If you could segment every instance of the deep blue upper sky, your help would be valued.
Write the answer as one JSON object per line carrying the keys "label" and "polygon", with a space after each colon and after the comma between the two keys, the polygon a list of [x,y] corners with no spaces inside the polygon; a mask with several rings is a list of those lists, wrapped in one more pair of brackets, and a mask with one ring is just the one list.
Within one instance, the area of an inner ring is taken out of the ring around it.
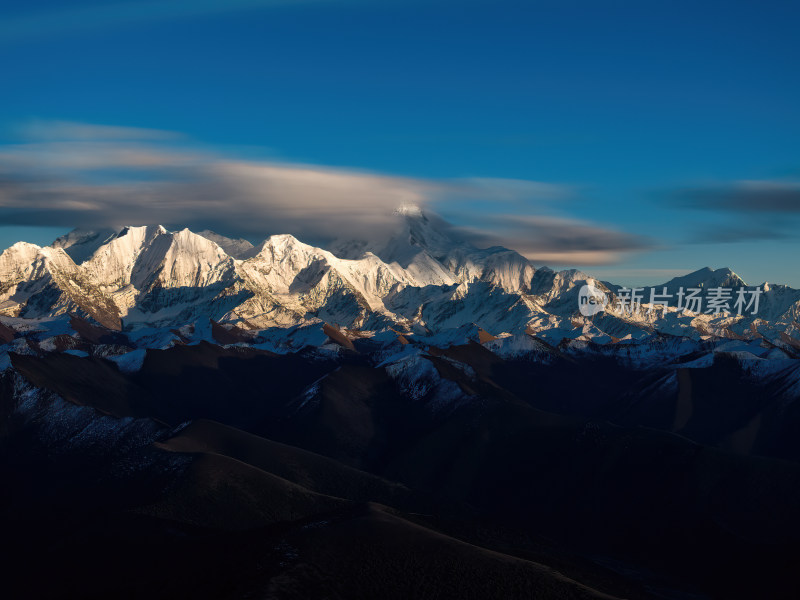
{"label": "deep blue upper sky", "polygon": [[[274,2],[253,0],[140,3],[38,1],[33,5],[3,5],[0,22],[0,144],[18,143],[19,124],[52,120],[176,131],[216,152],[241,157],[338,167],[428,179],[492,178],[530,180],[567,186],[573,191],[558,208],[559,215],[649,238],[652,249],[626,254],[618,265],[586,267],[589,272],[624,283],[657,282],[703,266],[730,266],[753,284],[767,279],[800,286],[797,229],[800,206],[800,69],[800,5],[796,2],[684,2],[415,0]],[[742,180],[788,189],[788,209],[762,210],[757,192],[735,207]],[[24,234],[20,229],[0,226],[0,246],[5,247]],[[56,231],[25,230],[26,240],[43,243]],[[725,242],[703,238],[704,232],[725,229]],[[460,212],[452,205],[447,216],[457,222]],[[492,211],[488,203],[476,211]]]}

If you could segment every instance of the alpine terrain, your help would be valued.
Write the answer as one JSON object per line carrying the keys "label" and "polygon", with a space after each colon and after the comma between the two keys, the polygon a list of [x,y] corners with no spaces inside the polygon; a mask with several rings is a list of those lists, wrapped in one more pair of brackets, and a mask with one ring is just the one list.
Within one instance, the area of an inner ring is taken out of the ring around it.
{"label": "alpine terrain", "polygon": [[[632,290],[575,270],[553,271],[503,247],[480,249],[460,240],[453,227],[414,205],[396,210],[396,233],[383,241],[341,240],[321,249],[283,233],[254,244],[207,231],[173,230],[155,225],[74,231],[44,248],[21,241],[0,253],[0,524],[7,553],[2,584],[11,598],[538,598],[718,599],[800,597],[796,568],[800,548],[800,290],[769,282],[745,282],[728,268],[703,269],[654,287]],[[592,315],[582,310],[587,288],[602,296],[603,306]],[[705,304],[685,310],[688,291]]]}

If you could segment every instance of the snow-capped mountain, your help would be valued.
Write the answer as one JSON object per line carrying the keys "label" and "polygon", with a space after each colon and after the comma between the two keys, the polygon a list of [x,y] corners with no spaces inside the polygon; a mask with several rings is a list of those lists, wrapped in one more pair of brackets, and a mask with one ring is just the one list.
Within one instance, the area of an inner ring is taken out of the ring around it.
{"label": "snow-capped mountain", "polygon": [[[325,323],[366,336],[388,331],[446,342],[460,340],[472,326],[491,336],[532,334],[556,344],[566,338],[611,343],[624,339],[642,339],[657,333],[697,338],[708,336],[768,340],[780,347],[800,347],[800,291],[784,286],[764,284],[759,313],[738,315],[732,310],[714,314],[682,312],[670,307],[648,305],[650,287],[644,290],[641,308],[627,312],[612,301],[599,315],[583,316],[579,311],[579,291],[588,283],[605,292],[613,301],[621,291],[618,285],[602,283],[579,271],[536,268],[523,256],[503,247],[480,249],[456,238],[448,224],[416,207],[404,207],[396,212],[396,232],[382,243],[353,240],[338,241],[328,249],[311,246],[288,234],[270,236],[257,246],[210,232],[170,231],[160,226],[125,227],[93,232],[78,229],[44,248],[20,242],[0,254],[0,316],[40,319],[75,313],[113,329],[132,331],[153,327],[205,326],[210,318],[223,326],[252,331],[280,330]],[[745,282],[730,270],[706,268],[654,287],[674,293],[680,288],[745,287]]]}
{"label": "snow-capped mountain", "polygon": [[89,259],[96,251],[100,247],[109,242],[119,234],[122,228],[110,228],[95,230],[89,230],[78,228],[65,235],[58,238],[53,242],[52,247],[63,249],[70,257],[75,262],[79,264]]}
{"label": "snow-capped mountain", "polygon": [[416,206],[403,206],[396,211],[397,227],[394,235],[382,244],[348,241],[335,244],[332,250],[340,258],[359,258],[370,251],[387,264],[397,263],[414,278],[418,286],[429,285],[447,285],[484,281],[500,286],[509,291],[528,291],[535,269],[525,257],[511,250],[499,247],[480,250],[449,235],[450,225],[435,215],[428,215]]}
{"label": "snow-capped mountain", "polygon": [[669,290],[677,290],[682,287],[685,288],[699,288],[708,289],[718,287],[738,288],[747,285],[738,275],[728,268],[720,268],[715,270],[705,267],[687,275],[674,278],[658,287],[665,287]]}
{"label": "snow-capped mountain", "polygon": [[120,329],[119,312],[113,301],[87,273],[84,269],[76,265],[63,249],[58,247],[41,247],[21,242],[0,253],[0,313],[31,319],[74,312],[90,315],[98,322],[113,329]]}
{"label": "snow-capped mountain", "polygon": [[[517,529],[518,523],[554,523],[544,534],[534,530],[527,540],[602,524],[595,544],[654,522],[626,559],[632,573],[650,573],[651,563],[638,564],[640,550],[653,535],[672,531],[674,545],[697,532],[717,536],[719,547],[752,539],[752,556],[786,543],[785,527],[796,510],[790,499],[776,509],[775,498],[796,498],[800,455],[800,292],[784,286],[764,285],[758,315],[694,313],[646,303],[650,289],[639,289],[644,304],[627,312],[616,305],[626,290],[580,271],[536,268],[520,254],[504,248],[480,249],[460,241],[440,219],[408,207],[398,212],[396,233],[380,243],[349,239],[321,249],[283,233],[252,246],[208,232],[170,231],[160,226],[126,227],[100,232],[75,231],[45,248],[21,242],[0,253],[0,379],[5,447],[16,451],[3,471],[13,490],[38,491],[61,504],[67,489],[78,499],[74,505],[101,515],[93,547],[108,541],[109,507],[118,506],[135,542],[153,548],[153,529],[141,534],[142,517],[154,514],[171,532],[185,520],[192,534],[179,532],[180,554],[197,535],[197,506],[203,518],[241,535],[240,519],[251,519],[256,531],[277,531],[281,545],[293,529],[318,533],[343,522],[332,518],[330,501],[382,505],[396,496],[383,494],[387,484],[425,501],[411,512],[429,516],[443,501],[450,527],[453,515],[473,505]],[[744,282],[728,269],[702,270],[664,284],[657,292],[742,286]],[[698,509],[705,514],[709,488],[728,501],[725,528],[684,521]],[[276,529],[270,501],[300,503],[321,501],[314,518],[284,508],[286,524]],[[589,283],[611,302],[588,317],[579,309]],[[575,519],[599,490],[601,512],[576,526]],[[79,527],[70,539],[84,539],[84,521],[71,510],[61,520]],[[12,505],[9,522],[19,520],[19,507],[44,505],[23,498]],[[656,483],[639,494],[643,460]],[[320,473],[320,493],[305,491],[314,471]],[[64,529],[59,525],[49,546],[60,552]],[[746,473],[739,487],[726,487],[732,471]],[[687,565],[708,555],[703,545]],[[720,482],[704,483],[708,472],[719,474]],[[29,518],[18,539],[30,539]],[[608,485],[598,484],[597,473],[607,473]],[[769,515],[753,525],[752,514]],[[59,520],[48,512],[47,528]],[[465,521],[476,522],[470,507]]]}

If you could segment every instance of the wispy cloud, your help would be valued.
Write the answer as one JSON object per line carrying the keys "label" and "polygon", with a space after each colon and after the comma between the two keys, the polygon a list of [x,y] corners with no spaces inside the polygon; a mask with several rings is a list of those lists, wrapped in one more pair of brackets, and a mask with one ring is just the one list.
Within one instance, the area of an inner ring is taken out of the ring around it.
{"label": "wispy cloud", "polygon": [[695,233],[688,241],[695,244],[726,244],[790,239],[798,235],[794,232],[786,229],[785,224],[778,224],[774,223],[771,227],[761,224],[751,222],[732,226],[721,226],[713,229],[705,228]]}
{"label": "wispy cloud", "polygon": [[495,179],[428,180],[321,166],[238,159],[198,149],[170,132],[55,122],[51,131],[45,121],[21,130],[28,138],[15,145],[0,146],[0,219],[4,224],[94,227],[152,223],[214,230],[258,240],[275,233],[291,233],[308,242],[324,243],[343,238],[379,240],[393,233],[397,221],[392,212],[400,205],[415,204],[435,212],[457,214],[459,226],[452,231],[482,247],[498,245],[514,248],[537,262],[592,264],[614,262],[627,253],[648,249],[652,244],[644,238],[556,214],[558,203],[574,193],[569,186],[541,182]]}
{"label": "wispy cloud", "polygon": [[143,140],[152,141],[156,140],[167,141],[177,140],[184,137],[174,132],[155,129],[92,124],[69,121],[47,120],[32,120],[17,127],[15,133],[25,139],[44,141],[98,141],[105,140],[120,141]]}
{"label": "wispy cloud", "polygon": [[655,242],[642,236],[631,234],[568,218],[538,215],[500,215],[482,218],[483,227],[462,228],[463,235],[479,246],[505,246],[513,248],[535,262],[544,263],[594,265],[618,262],[624,254],[652,249]]}
{"label": "wispy cloud", "polygon": [[775,180],[747,180],[685,187],[667,192],[667,199],[671,205],[684,211],[692,211],[700,217],[700,221],[713,219],[712,225],[697,223],[694,230],[685,241],[692,244],[731,244],[797,238],[797,226],[800,219],[800,181],[792,179]]}
{"label": "wispy cloud", "polygon": [[689,187],[673,191],[671,195],[674,202],[682,207],[708,210],[751,213],[800,213],[800,182],[788,180],[750,180],[717,185]]}
{"label": "wispy cloud", "polygon": [[511,202],[524,201],[530,198],[535,198],[539,201],[555,201],[568,199],[574,192],[570,185],[504,178],[474,178],[464,178],[460,181],[464,186],[464,191],[479,195],[483,193],[490,194],[493,198]]}

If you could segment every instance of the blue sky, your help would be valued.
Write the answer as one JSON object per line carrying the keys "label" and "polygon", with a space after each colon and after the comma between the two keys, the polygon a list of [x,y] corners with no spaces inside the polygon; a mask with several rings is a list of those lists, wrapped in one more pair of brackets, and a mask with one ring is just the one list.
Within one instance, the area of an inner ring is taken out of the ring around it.
{"label": "blue sky", "polygon": [[[621,283],[656,283],[704,266],[730,266],[752,284],[767,280],[800,286],[798,225],[800,221],[800,42],[796,32],[800,9],[796,2],[652,2],[427,0],[339,1],[210,0],[118,3],[89,1],[3,5],[0,22],[0,179],[13,182],[0,189],[0,247],[22,239],[46,244],[57,233],[86,222],[95,206],[98,222],[117,209],[121,219],[136,216],[125,203],[142,206],[141,221],[165,214],[136,199],[144,179],[168,180],[173,194],[196,190],[175,184],[186,172],[225,172],[219,193],[231,193],[233,172],[291,194],[306,171],[336,176],[334,185],[356,185],[355,204],[315,189],[300,216],[249,193],[218,226],[231,234],[251,210],[260,213],[240,233],[259,239],[260,219],[320,238],[325,203],[343,203],[357,216],[374,191],[380,211],[402,195],[419,196],[452,223],[489,244],[505,239],[540,263],[576,267]],[[63,196],[52,211],[40,193],[42,180],[69,183],[85,212],[66,210]],[[123,148],[168,158],[150,163],[97,165],[98,158]],[[84,166],[64,165],[56,153],[92,156]],[[114,201],[94,205],[101,184],[113,185]],[[194,211],[188,199],[180,210]]]}

